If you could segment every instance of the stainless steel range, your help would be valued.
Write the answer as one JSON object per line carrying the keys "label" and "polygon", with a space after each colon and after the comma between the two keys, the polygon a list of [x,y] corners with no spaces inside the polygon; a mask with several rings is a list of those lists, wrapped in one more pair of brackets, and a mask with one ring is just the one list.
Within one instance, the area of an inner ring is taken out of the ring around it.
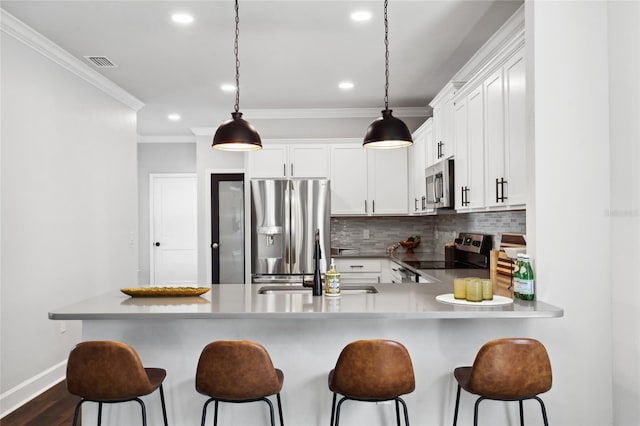
{"label": "stainless steel range", "polygon": [[461,232],[455,240],[453,246],[445,247],[445,260],[439,260],[404,261],[405,264],[415,269],[485,269],[489,268],[490,252],[492,248],[492,236],[481,234]]}

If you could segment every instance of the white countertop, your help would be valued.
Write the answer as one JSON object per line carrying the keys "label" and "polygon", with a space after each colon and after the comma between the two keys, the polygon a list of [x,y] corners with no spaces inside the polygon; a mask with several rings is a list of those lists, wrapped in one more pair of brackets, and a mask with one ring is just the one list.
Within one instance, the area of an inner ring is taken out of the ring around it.
{"label": "white countertop", "polygon": [[441,303],[434,298],[439,295],[452,292],[450,282],[424,284],[411,283],[393,284],[373,284],[378,293],[358,294],[343,293],[340,297],[334,298],[324,296],[312,297],[310,288],[306,293],[283,293],[259,294],[258,290],[265,285],[222,284],[213,286],[211,291],[200,297],[164,297],[134,298],[117,291],[92,298],[49,312],[49,318],[55,320],[170,319],[284,319],[318,318],[329,319],[434,319],[457,318],[550,318],[563,316],[563,309],[540,301],[530,302],[516,300],[510,304],[498,306],[469,306]]}

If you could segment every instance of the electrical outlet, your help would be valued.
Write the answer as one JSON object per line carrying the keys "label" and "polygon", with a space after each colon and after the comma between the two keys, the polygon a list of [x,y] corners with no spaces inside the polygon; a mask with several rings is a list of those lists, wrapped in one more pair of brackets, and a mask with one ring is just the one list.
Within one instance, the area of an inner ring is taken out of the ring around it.
{"label": "electrical outlet", "polygon": [[370,237],[370,231],[368,229],[364,229],[363,234],[363,239],[369,239]]}

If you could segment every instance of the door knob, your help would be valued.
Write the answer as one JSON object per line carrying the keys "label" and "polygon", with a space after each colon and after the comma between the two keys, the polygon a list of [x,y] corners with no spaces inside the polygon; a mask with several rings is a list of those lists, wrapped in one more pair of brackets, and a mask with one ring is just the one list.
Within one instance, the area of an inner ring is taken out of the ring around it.
{"label": "door knob", "polygon": [[160,245],[160,242],[156,242],[153,244],[157,247],[161,246]]}
{"label": "door knob", "polygon": [[212,247],[213,249],[217,249],[219,246],[220,245],[216,242],[214,243],[212,243]]}

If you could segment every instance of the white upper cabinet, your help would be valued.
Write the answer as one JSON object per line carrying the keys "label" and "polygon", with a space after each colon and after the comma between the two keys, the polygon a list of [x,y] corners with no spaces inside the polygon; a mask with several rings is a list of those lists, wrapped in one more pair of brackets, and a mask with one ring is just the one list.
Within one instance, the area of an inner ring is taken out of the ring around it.
{"label": "white upper cabinet", "polygon": [[524,49],[519,49],[493,74],[485,82],[485,123],[486,183],[487,189],[486,198],[486,207],[501,207],[506,206],[512,208],[525,207],[527,194],[526,130],[525,115],[525,78]]}
{"label": "white upper cabinet", "polygon": [[284,178],[288,177],[305,178],[328,178],[330,174],[329,159],[329,149],[327,143],[317,143],[295,142],[293,143],[264,143],[262,150],[249,152],[249,169],[252,178]]}
{"label": "white upper cabinet", "polygon": [[397,148],[395,149],[368,149],[368,185],[369,193],[367,209],[369,214],[380,215],[408,215],[408,157],[406,148]]}
{"label": "white upper cabinet", "polygon": [[331,145],[331,177],[332,215],[400,215],[408,213],[407,199],[408,197],[407,150],[403,148],[376,150],[362,148],[362,143],[348,144],[335,143]]}
{"label": "white upper cabinet", "polygon": [[366,214],[367,186],[367,151],[362,146],[362,144],[334,144],[330,146],[331,154],[331,212],[335,215],[361,215]]}
{"label": "white upper cabinet", "polygon": [[408,149],[409,163],[409,193],[409,214],[421,214],[428,213],[426,202],[426,193],[425,170],[427,163],[427,148],[431,146],[433,139],[433,120],[430,118],[413,133],[413,145]]}
{"label": "white upper cabinet", "polygon": [[431,155],[427,161],[427,166],[431,165],[438,161],[451,157],[454,153],[454,109],[453,98],[457,90],[463,84],[450,82],[438,94],[429,104],[433,109],[433,140],[431,150]]}

